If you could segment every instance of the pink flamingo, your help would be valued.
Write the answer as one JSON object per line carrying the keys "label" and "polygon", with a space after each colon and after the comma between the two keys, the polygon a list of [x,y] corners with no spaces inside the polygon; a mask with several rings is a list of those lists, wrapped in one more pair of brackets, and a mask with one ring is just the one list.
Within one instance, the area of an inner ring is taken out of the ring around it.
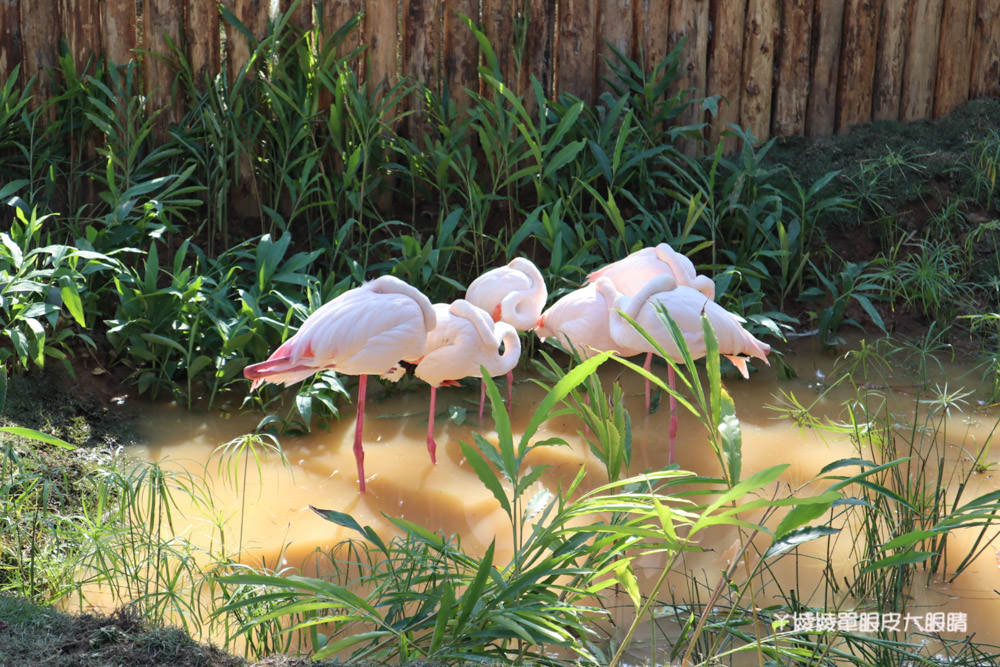
{"label": "pink flamingo", "polygon": [[541,314],[534,332],[543,341],[551,337],[556,338],[567,350],[574,349],[584,360],[599,352],[613,350],[624,356],[632,356],[641,352],[635,348],[623,345],[612,338],[610,328],[610,314],[619,293],[609,278],[603,277],[565,295]]}
{"label": "pink flamingo", "polygon": [[[707,352],[701,320],[702,312],[708,317],[716,336],[720,353],[730,359],[744,377],[748,378],[747,357],[756,357],[768,364],[767,355],[770,351],[770,346],[756,338],[745,329],[736,315],[726,310],[692,287],[678,284],[672,276],[660,275],[650,280],[633,296],[620,295],[615,301],[609,324],[611,336],[618,344],[650,354],[656,352],[651,344],[619,314],[619,310],[633,319],[656,341],[673,361],[683,364],[683,358],[669,330],[657,315],[657,304],[662,304],[679,327],[693,359],[703,357]],[[676,401],[672,394],[670,399],[669,462],[673,462],[677,426]],[[675,387],[675,375],[671,366],[668,370],[668,381],[671,388]]]}
{"label": "pink flamingo", "polygon": [[[508,323],[492,321],[488,313],[466,300],[459,299],[450,304],[433,304],[438,325],[428,334],[426,351],[414,370],[414,375],[431,385],[430,408],[427,435],[427,445],[432,461],[436,461],[436,443],[433,436],[437,387],[444,385],[455,385],[460,378],[480,375],[480,366],[484,366],[491,377],[507,373],[517,364],[521,350],[521,343],[516,329]],[[498,350],[502,343],[504,349],[502,355]]]}
{"label": "pink flamingo", "polygon": [[[643,248],[634,252],[622,259],[607,265],[589,274],[586,283],[593,282],[602,277],[610,279],[618,291],[627,296],[633,296],[652,279],[661,275],[669,275],[673,277],[677,285],[691,287],[702,293],[708,300],[715,301],[715,283],[709,276],[698,275],[691,259],[676,251],[668,243],[661,243],[656,246]],[[650,407],[650,384],[648,379],[645,383],[645,408],[648,413]],[[646,371],[651,369],[652,353],[647,353],[644,364]]]}
{"label": "pink flamingo", "polygon": [[405,373],[399,360],[416,360],[425,352],[429,332],[436,327],[435,313],[428,298],[406,282],[392,276],[382,276],[341,294],[312,313],[303,323],[296,334],[283,343],[266,361],[248,366],[244,369],[244,376],[252,380],[251,391],[264,382],[286,385],[294,384],[321,370],[330,369],[342,374],[359,376],[358,408],[354,444],[360,490],[365,493],[364,456],[362,440],[367,376],[374,373],[396,382]]}
{"label": "pink flamingo", "polygon": [[[527,331],[533,329],[545,305],[548,295],[543,276],[534,263],[524,257],[516,257],[505,266],[492,269],[477,277],[468,287],[465,298],[471,303],[487,312],[496,321],[506,322],[519,331]],[[508,411],[510,411],[512,396],[513,374],[512,369],[506,373],[507,381]],[[480,400],[479,417],[482,417],[486,385],[482,385]]]}
{"label": "pink flamingo", "polygon": [[[539,317],[535,333],[543,341],[550,337],[555,338],[568,350],[574,350],[583,360],[600,352],[612,350],[623,356],[633,356],[641,351],[620,344],[612,338],[610,330],[610,312],[619,293],[609,278],[602,277],[563,296]],[[584,431],[589,434],[589,425]],[[589,404],[589,394],[585,400]]]}

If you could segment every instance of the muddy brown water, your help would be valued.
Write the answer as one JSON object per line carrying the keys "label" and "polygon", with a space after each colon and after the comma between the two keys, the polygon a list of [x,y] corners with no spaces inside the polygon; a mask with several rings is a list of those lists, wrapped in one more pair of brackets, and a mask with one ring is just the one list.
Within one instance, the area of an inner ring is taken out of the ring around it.
{"label": "muddy brown water", "polygon": [[[488,410],[481,422],[476,415],[477,390],[466,386],[439,390],[438,408],[442,413],[452,406],[466,409],[466,423],[457,424],[442,416],[437,424],[438,464],[432,466],[425,445],[428,392],[422,388],[378,401],[376,385],[370,385],[364,436],[369,492],[359,495],[353,451],[353,405],[344,405],[342,420],[302,437],[280,437],[290,467],[283,467],[275,457],[265,459],[259,480],[252,464],[247,479],[235,488],[219,474],[212,452],[220,444],[252,430],[260,415],[236,416],[198,415],[167,405],[150,410],[141,427],[147,442],[134,455],[209,477],[215,496],[215,514],[228,517],[227,540],[242,539],[244,562],[299,567],[318,549],[326,551],[354,534],[317,516],[308,505],[344,511],[388,538],[395,531],[384,515],[403,517],[445,534],[458,533],[466,550],[480,554],[495,538],[499,563],[511,552],[510,526],[495,500],[464,460],[458,442],[472,443],[474,431],[495,442],[496,434]],[[813,480],[827,463],[858,455],[847,437],[801,428],[769,407],[779,402],[780,391],[794,393],[806,405],[818,400],[815,412],[839,415],[848,390],[819,395],[837,358],[805,339],[784,357],[799,376],[779,382],[774,371],[764,368],[745,381],[737,377],[726,379],[742,428],[744,477],[778,463],[790,464],[780,480],[794,488]],[[913,613],[954,612],[965,614],[968,632],[981,641],[1000,642],[1000,594],[1000,544],[994,544],[952,583],[926,582],[919,569],[911,592]],[[641,379],[613,362],[599,371],[606,389],[616,380],[622,383],[633,422],[633,473],[667,465],[667,400],[654,415],[643,415]],[[564,437],[569,447],[546,447],[531,454],[530,464],[551,466],[541,481],[551,489],[572,479],[582,465],[592,486],[605,481],[604,468],[583,443],[581,422],[567,415],[545,422],[537,437]],[[704,601],[740,545],[736,529],[720,529],[703,535],[704,552],[687,555],[660,595],[684,598],[693,574],[701,582]],[[978,406],[972,394],[964,412],[954,411],[948,421],[948,466],[968,466],[968,454],[989,438],[1000,411]],[[681,409],[677,454],[680,468],[718,476],[719,464],[705,441],[701,424]],[[776,571],[805,598],[816,588],[826,561],[825,540],[802,547],[803,558],[781,560]],[[512,414],[515,437],[522,431],[545,393],[519,369]],[[176,527],[179,533],[208,547],[212,520],[190,507]],[[886,395],[904,416],[918,400],[905,372],[892,387],[872,387],[877,396]],[[665,562],[662,555],[641,558],[636,566],[644,585],[651,586]],[[990,471],[972,476],[966,499],[998,489],[998,478]],[[959,530],[948,543],[950,567],[969,549],[976,533]],[[976,378],[968,366],[947,367],[949,387],[974,386]],[[833,544],[832,559],[847,562],[852,537],[842,534]],[[611,602],[618,627],[626,625],[633,612],[626,600]],[[761,590],[765,605],[777,602],[776,591]],[[828,483],[813,483],[807,492],[820,493]],[[642,630],[634,646],[641,652],[646,641]],[[986,462],[997,462],[997,452],[991,452]],[[664,366],[653,369],[665,377]],[[669,622],[661,630],[670,634]]]}

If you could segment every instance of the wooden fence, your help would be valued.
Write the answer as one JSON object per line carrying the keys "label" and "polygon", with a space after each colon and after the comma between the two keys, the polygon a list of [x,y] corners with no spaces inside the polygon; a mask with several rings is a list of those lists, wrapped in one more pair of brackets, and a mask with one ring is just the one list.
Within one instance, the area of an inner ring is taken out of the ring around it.
{"label": "wooden fence", "polygon": [[[913,120],[941,116],[969,98],[1000,95],[1000,0],[320,0],[296,4],[292,21],[303,29],[318,23],[328,35],[358,12],[364,17],[349,46],[365,43],[368,49],[362,76],[393,81],[406,74],[438,90],[445,84],[460,97],[463,87],[477,88],[478,46],[459,14],[471,16],[492,40],[507,84],[526,91],[530,75],[537,77],[548,94],[566,91],[592,102],[607,87],[609,43],[649,70],[684,36],[680,84],[700,95],[722,95],[720,121],[740,123],[760,139],[789,134],[826,135],[875,119]],[[6,76],[20,61],[24,78],[42,72],[55,64],[61,37],[80,66],[92,52],[101,52],[118,64],[134,58],[143,60],[145,85],[153,104],[166,105],[172,73],[161,60],[140,55],[145,51],[166,52],[166,37],[183,47],[197,72],[233,71],[248,59],[247,39],[231,29],[224,54],[220,46],[220,14],[214,0],[0,0],[0,75]],[[264,35],[271,12],[292,7],[292,0],[226,0],[222,3],[255,34]]]}

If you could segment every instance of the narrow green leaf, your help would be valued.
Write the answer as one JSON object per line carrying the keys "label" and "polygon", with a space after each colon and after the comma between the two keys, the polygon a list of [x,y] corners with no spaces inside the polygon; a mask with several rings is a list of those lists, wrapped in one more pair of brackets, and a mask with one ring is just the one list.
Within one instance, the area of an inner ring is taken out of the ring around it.
{"label": "narrow green leaf", "polygon": [[509,517],[514,520],[506,492],[490,465],[479,451],[464,442],[459,442],[460,446],[466,460],[476,473],[485,486],[489,489]]}
{"label": "narrow green leaf", "polygon": [[36,440],[59,447],[63,449],[73,450],[77,447],[59,438],[27,427],[10,426],[8,427],[0,427],[0,432],[10,433],[24,438]]}
{"label": "narrow green leaf", "polygon": [[933,552],[906,552],[901,554],[897,554],[874,562],[862,569],[859,574],[863,574],[875,570],[902,565],[914,564],[922,562],[933,556]]}

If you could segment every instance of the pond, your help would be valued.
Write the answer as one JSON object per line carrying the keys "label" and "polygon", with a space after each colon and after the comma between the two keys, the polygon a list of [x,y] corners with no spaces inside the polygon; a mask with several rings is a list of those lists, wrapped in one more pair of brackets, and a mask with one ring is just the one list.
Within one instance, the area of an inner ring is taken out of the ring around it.
{"label": "pond", "polygon": [[[251,462],[235,486],[213,452],[219,444],[251,431],[260,415],[223,416],[191,413],[173,406],[150,407],[142,423],[146,444],[133,454],[208,477],[214,492],[212,516],[183,503],[175,530],[196,542],[213,540],[215,522],[228,521],[226,531],[243,545],[241,560],[276,568],[294,567],[316,574],[311,556],[356,535],[319,517],[309,506],[344,512],[388,538],[396,531],[385,515],[407,518],[435,531],[459,535],[467,551],[480,554],[496,539],[498,562],[505,562],[511,550],[510,527],[503,512],[462,456],[459,442],[472,443],[475,431],[495,442],[492,418],[475,416],[479,392],[470,385],[439,390],[438,415],[452,409],[464,411],[464,424],[441,417],[436,428],[438,463],[431,464],[425,446],[428,391],[422,385],[382,398],[374,382],[370,387],[365,433],[367,493],[359,495],[352,447],[354,403],[343,406],[344,418],[305,436],[279,438],[289,465],[265,457],[259,476]],[[913,369],[903,364],[859,391],[845,382],[832,386],[846,358],[821,350],[814,340],[806,339],[785,350],[784,360],[798,375],[781,381],[774,369],[762,368],[747,382],[735,376],[725,379],[742,428],[743,478],[778,463],[788,463],[778,486],[795,489],[812,481],[808,494],[818,494],[831,483],[815,481],[823,467],[838,460],[871,455],[859,450],[848,434],[804,427],[774,406],[790,406],[793,396],[817,418],[844,419],[844,403],[862,396],[875,405],[884,403],[905,432],[910,421],[925,429],[925,416],[936,407],[931,392],[917,390]],[[939,575],[927,579],[918,565],[906,611],[921,616],[931,612],[962,613],[968,631],[980,641],[1000,642],[1000,599],[996,592],[1000,549],[989,541],[995,530],[979,543],[975,529],[961,529],[948,538],[945,571],[951,572],[967,553],[979,551],[981,555],[949,584]],[[971,395],[955,395],[948,413],[941,411],[944,477],[954,488],[993,432],[1000,412]],[[654,414],[643,415],[643,385],[639,376],[613,362],[599,370],[604,387],[621,382],[632,418],[633,446],[632,474],[667,466],[666,432],[669,415],[665,400]],[[854,559],[852,526],[843,523],[839,537],[803,544],[797,557],[781,559],[770,574],[808,604],[822,609],[821,584],[828,562],[845,565]],[[546,421],[537,438],[562,437],[569,446],[540,448],[530,455],[530,464],[550,466],[538,485],[563,486],[584,466],[590,487],[606,481],[604,466],[584,443],[583,423],[571,415]],[[738,552],[741,542],[734,527],[704,533],[701,553],[687,553],[660,593],[661,599],[689,600],[693,584],[704,602]],[[676,461],[682,469],[719,476],[719,462],[705,441],[703,424],[681,409]],[[512,414],[515,435],[522,431],[545,392],[519,369]],[[966,500],[1000,488],[994,468],[998,454],[987,449],[964,487]],[[941,365],[937,391],[976,384],[979,378],[969,365]],[[636,573],[649,588],[666,561],[662,556],[641,558]],[[635,612],[624,597],[608,600],[617,627],[626,626]],[[638,659],[655,639],[647,626],[633,644]],[[767,604],[777,603],[779,591],[762,578],[760,594]],[[679,629],[666,617],[655,630],[674,637]],[[739,581],[742,565],[730,573]],[[665,367],[654,366],[654,371],[665,377]]]}

